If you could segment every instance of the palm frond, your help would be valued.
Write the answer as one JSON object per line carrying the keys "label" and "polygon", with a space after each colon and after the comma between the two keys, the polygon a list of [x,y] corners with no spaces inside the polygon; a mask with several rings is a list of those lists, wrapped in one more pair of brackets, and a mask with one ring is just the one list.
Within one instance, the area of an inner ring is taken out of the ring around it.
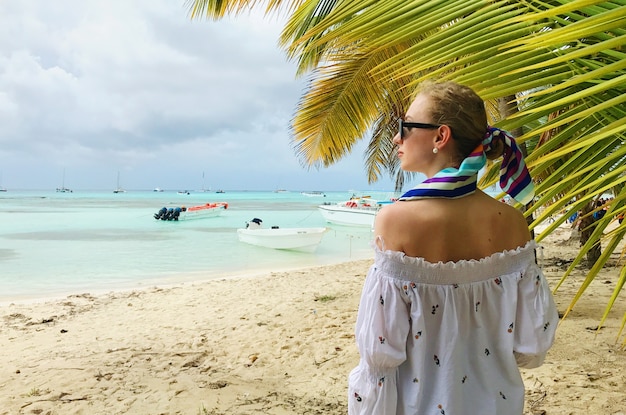
{"label": "palm frond", "polygon": [[[559,218],[538,237],[544,238],[572,214],[585,209],[607,191],[619,191],[603,219],[591,223],[584,230],[591,234],[563,278],[602,242],[607,248],[592,267],[571,304],[570,309],[602,268],[626,231],[626,222],[611,231],[612,215],[626,211],[625,179],[626,141],[626,5],[623,0],[598,1],[584,0],[411,0],[298,0],[290,1],[197,0],[189,2],[193,16],[217,18],[263,4],[266,12],[289,10],[290,18],[281,36],[281,43],[290,58],[298,61],[298,75],[307,75],[310,83],[296,110],[291,129],[293,147],[303,164],[309,166],[327,166],[338,161],[351,150],[357,141],[370,138],[364,162],[369,181],[378,180],[387,170],[401,186],[406,178],[400,171],[389,140],[393,135],[393,121],[406,107],[416,86],[425,79],[453,80],[471,86],[485,99],[491,102],[505,101],[517,108],[502,118],[493,106],[489,112],[498,127],[519,132],[519,143],[528,150],[527,163],[536,181],[537,200],[526,211],[526,215],[536,215],[531,228],[553,215]],[[481,181],[482,185],[493,183],[497,179],[498,163],[490,164]],[[620,283],[607,307],[607,313],[624,284],[626,273],[622,267]]]}

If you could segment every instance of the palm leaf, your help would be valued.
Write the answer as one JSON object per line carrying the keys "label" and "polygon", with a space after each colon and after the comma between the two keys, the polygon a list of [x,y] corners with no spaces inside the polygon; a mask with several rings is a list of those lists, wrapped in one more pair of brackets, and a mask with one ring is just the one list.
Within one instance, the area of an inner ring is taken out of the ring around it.
{"label": "palm leaf", "polygon": [[[626,4],[624,0],[604,1],[574,0],[521,1],[453,0],[301,0],[287,1],[198,0],[190,2],[192,15],[213,18],[240,13],[246,8],[263,7],[268,14],[287,10],[290,16],[280,39],[288,57],[298,60],[298,75],[309,76],[309,85],[298,105],[291,127],[293,148],[305,166],[327,166],[338,161],[352,149],[357,141],[370,138],[364,164],[371,183],[386,172],[397,177],[396,183],[402,184],[405,177],[400,171],[389,140],[394,134],[393,122],[406,106],[417,84],[428,78],[448,79],[470,85],[488,101],[512,100],[518,110],[504,116],[490,115],[498,126],[512,131],[519,130],[519,142],[527,148],[530,173],[541,181],[536,184],[537,200],[525,213],[534,216],[533,228],[550,216],[558,217],[537,239],[543,239],[568,217],[610,190],[624,189],[626,149]],[[608,247],[591,269],[570,306],[570,310],[605,264],[626,228],[626,223],[613,232],[606,231],[612,219],[607,211],[606,219],[595,222],[591,236],[562,278],[567,277],[599,241]],[[494,183],[499,167],[496,162],[488,167],[481,184]],[[626,197],[617,197],[609,209],[610,214],[626,210]],[[622,268],[620,281],[607,307],[607,313],[624,284],[625,272]]]}

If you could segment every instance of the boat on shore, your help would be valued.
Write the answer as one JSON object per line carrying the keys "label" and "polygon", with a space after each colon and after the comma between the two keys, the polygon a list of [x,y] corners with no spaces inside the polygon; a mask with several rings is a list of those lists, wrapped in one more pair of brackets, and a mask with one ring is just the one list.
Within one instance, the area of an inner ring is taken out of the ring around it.
{"label": "boat on shore", "polygon": [[330,203],[317,206],[319,211],[327,222],[339,225],[366,227],[373,227],[376,214],[384,204],[393,203],[392,201],[385,201],[383,202],[372,199],[367,195],[362,197],[354,197],[347,201],[331,204]]}
{"label": "boat on shore", "polygon": [[164,207],[154,214],[154,218],[158,220],[169,221],[200,219],[216,217],[222,214],[223,211],[228,208],[228,203],[224,202],[217,202],[213,203],[208,203],[201,205],[187,207],[183,206],[179,207],[169,207],[171,208]]}
{"label": "boat on shore", "polygon": [[321,227],[281,228],[277,226],[273,226],[270,228],[263,228],[261,219],[256,218],[246,223],[246,228],[237,230],[239,241],[253,245],[268,248],[283,250],[292,250],[306,252],[314,252],[328,228]]}

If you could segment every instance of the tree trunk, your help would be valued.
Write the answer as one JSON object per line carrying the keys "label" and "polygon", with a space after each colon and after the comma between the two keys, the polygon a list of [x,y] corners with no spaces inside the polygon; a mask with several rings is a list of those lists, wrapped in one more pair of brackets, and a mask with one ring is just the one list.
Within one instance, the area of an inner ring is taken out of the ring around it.
{"label": "tree trunk", "polygon": [[[513,95],[512,95],[501,98],[498,99],[498,108],[501,119],[505,119],[519,112],[517,105],[517,98]],[[516,138],[524,134],[522,127],[517,128],[509,131],[512,136]],[[525,143],[519,145],[520,149],[525,157],[527,156],[527,149]]]}
{"label": "tree trunk", "polygon": [[[584,207],[582,212],[579,226],[580,232],[580,245],[584,246],[591,236],[596,227],[593,215],[585,216],[594,209],[594,203],[590,202]],[[587,267],[591,268],[601,256],[601,249],[600,240],[598,239],[597,243],[586,253]]]}

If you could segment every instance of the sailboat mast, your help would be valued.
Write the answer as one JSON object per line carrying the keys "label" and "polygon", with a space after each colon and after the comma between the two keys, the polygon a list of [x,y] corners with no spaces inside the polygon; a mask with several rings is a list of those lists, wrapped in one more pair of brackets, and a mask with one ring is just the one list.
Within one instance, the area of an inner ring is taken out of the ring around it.
{"label": "sailboat mast", "polygon": [[118,170],[117,175],[117,186],[115,190],[112,192],[117,193],[125,193],[125,190],[120,187],[120,173]]}

